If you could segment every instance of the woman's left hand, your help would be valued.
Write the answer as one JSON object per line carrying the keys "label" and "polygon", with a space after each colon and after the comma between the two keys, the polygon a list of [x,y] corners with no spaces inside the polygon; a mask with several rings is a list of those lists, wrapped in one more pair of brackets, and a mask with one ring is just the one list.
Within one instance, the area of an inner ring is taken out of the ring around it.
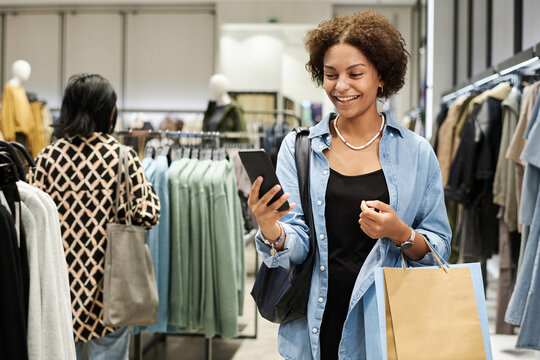
{"label": "woman's left hand", "polygon": [[411,232],[410,228],[399,218],[393,209],[389,205],[378,200],[372,201],[362,201],[361,206],[361,212],[359,216],[359,223],[362,230],[365,234],[374,239],[382,238],[386,237],[399,244],[407,240]]}

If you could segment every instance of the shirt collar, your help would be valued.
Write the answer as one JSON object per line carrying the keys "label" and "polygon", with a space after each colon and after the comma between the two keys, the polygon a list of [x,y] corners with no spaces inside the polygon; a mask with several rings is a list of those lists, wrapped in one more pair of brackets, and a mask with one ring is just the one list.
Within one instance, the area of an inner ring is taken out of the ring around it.
{"label": "shirt collar", "polygon": [[[337,116],[337,113],[333,112],[326,116],[316,125],[310,128],[310,132],[309,137],[311,139],[317,137],[325,136],[330,134],[329,123],[332,120]],[[385,128],[388,128],[398,133],[403,138],[403,128],[399,125],[389,116],[384,112],[382,112],[386,120]]]}

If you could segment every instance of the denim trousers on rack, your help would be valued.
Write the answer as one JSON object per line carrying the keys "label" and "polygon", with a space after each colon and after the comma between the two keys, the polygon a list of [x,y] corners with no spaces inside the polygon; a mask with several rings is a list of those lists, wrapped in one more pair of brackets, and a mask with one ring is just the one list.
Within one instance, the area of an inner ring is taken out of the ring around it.
{"label": "denim trousers on rack", "polygon": [[[130,328],[131,327],[122,327],[116,331],[100,338],[94,339],[87,342],[88,350],[88,360],[129,360]],[[84,342],[75,342],[76,348],[77,360],[83,360],[83,350]]]}

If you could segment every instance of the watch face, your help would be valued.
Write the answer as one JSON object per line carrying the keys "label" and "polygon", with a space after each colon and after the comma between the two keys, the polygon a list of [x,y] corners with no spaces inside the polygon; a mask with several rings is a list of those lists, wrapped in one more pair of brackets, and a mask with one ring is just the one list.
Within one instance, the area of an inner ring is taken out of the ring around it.
{"label": "watch face", "polygon": [[399,250],[405,250],[409,248],[413,245],[413,242],[409,241],[405,241],[407,242],[402,243],[399,248],[401,249]]}

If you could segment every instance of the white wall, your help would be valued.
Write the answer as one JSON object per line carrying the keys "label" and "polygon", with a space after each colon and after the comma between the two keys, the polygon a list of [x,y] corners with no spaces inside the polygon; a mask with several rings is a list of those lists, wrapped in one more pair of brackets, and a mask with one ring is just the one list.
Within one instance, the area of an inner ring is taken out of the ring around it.
{"label": "white wall", "polygon": [[514,29],[513,18],[514,20],[513,1],[501,0],[493,0],[493,17],[492,34],[493,38],[492,49],[492,62],[495,66],[499,63],[513,56],[514,54],[514,43],[513,39]]}
{"label": "white wall", "polygon": [[303,99],[322,104],[325,95],[312,81],[305,67],[308,57],[303,41],[308,30],[317,25],[287,24],[224,24],[222,27],[220,44],[221,54],[219,61],[221,72],[229,78],[231,91],[274,91],[291,99],[298,105]]}
{"label": "white wall", "polygon": [[[139,12],[128,11],[125,17],[126,30],[123,34],[123,19],[118,6],[109,8],[65,7],[55,5],[55,8],[44,8],[37,11],[35,7],[20,8],[17,15],[9,11],[6,16],[6,61],[2,65],[4,83],[11,77],[11,64],[18,59],[28,60],[32,67],[32,73],[29,81],[24,84],[26,90],[35,93],[53,109],[60,107],[62,92],[69,77],[76,73],[99,73],[109,80],[118,93],[118,104],[120,108],[150,109],[168,109],[205,110],[209,96],[208,80],[214,71],[214,17],[211,7],[193,9],[184,7],[154,8],[142,7]],[[63,22],[59,11],[67,9]],[[61,27],[65,29],[62,37]]]}
{"label": "white wall", "polygon": [[[304,99],[320,103],[324,101],[325,94],[312,83],[304,66],[308,56],[304,48],[303,40],[308,30],[324,20],[330,19],[332,15],[332,6],[329,0],[310,1],[300,0],[277,1],[255,0],[247,1],[224,0],[216,2],[216,23],[220,30],[217,36],[221,36],[216,53],[216,71],[226,74],[230,80],[231,89],[237,91],[275,91],[290,98],[297,104]],[[269,23],[270,19],[277,23]]]}
{"label": "white wall", "polygon": [[439,111],[441,98],[443,93],[449,90],[453,87],[452,71],[453,67],[453,15],[454,13],[453,0],[438,0],[434,2],[434,22],[435,26],[433,55],[434,53],[433,76],[433,117],[435,118]]}
{"label": "white wall", "polygon": [[[457,85],[467,80],[468,76],[467,71],[468,37],[467,38],[468,24],[468,16],[467,18],[468,11],[467,4],[468,0],[458,0],[458,34],[457,47],[456,51],[458,52],[457,65]],[[439,26],[437,21],[441,16],[443,17],[448,16],[448,19],[452,21],[451,26],[448,30],[448,36],[453,39],[453,17],[446,13],[435,15],[436,20],[435,25],[436,31],[443,31],[441,26]],[[451,48],[453,47],[452,42],[449,42],[445,44]],[[439,6],[438,1],[434,1],[436,9]],[[447,4],[443,4],[440,8],[444,7],[448,8]],[[451,66],[448,71],[452,71]],[[453,10],[451,12],[453,15]]]}
{"label": "white wall", "polygon": [[268,34],[258,34],[254,27],[243,34],[232,34],[222,35],[220,43],[221,47],[221,57],[220,61],[221,69],[221,73],[225,74],[229,79],[231,90],[240,91],[277,91],[281,89],[281,61],[283,50],[283,42],[279,39]]}
{"label": "white wall", "polygon": [[127,47],[126,107],[139,109],[143,108],[174,109],[205,109],[209,92],[207,82],[213,71],[213,16],[209,14],[176,14],[133,14],[128,16]]}
{"label": "white wall", "polygon": [[522,44],[524,49],[530,48],[540,42],[540,21],[538,21],[538,16],[540,13],[540,1],[536,0],[523,0],[523,42]]}
{"label": "white wall", "polygon": [[487,4],[486,0],[477,0],[473,2],[473,29],[472,34],[473,38],[472,55],[472,76],[480,73],[487,68],[486,59],[487,55],[486,34],[487,21],[486,17],[487,9]]}
{"label": "white wall", "polygon": [[6,15],[6,34],[5,55],[6,63],[3,64],[5,77],[5,82],[11,78],[11,67],[13,62],[18,59],[24,59],[30,63],[32,71],[29,81],[23,84],[28,91],[36,93],[39,98],[46,100],[51,107],[59,106],[60,101],[59,97],[60,91],[60,65],[59,16],[54,14],[42,15],[32,14],[26,15]]}
{"label": "white wall", "polygon": [[293,46],[285,46],[282,61],[282,94],[294,100],[297,104],[303,100],[308,100],[313,103],[322,103],[327,98],[322,87],[318,87],[312,80],[310,75],[306,69],[305,65],[308,59],[308,53],[303,47]]}
{"label": "white wall", "polygon": [[116,91],[119,99],[118,103],[119,107],[124,107],[120,100],[123,98],[121,85],[122,79],[122,34],[121,18],[119,14],[70,14],[66,16],[66,48],[64,82],[63,87],[71,75],[79,73],[97,73],[102,75],[109,81]]}

